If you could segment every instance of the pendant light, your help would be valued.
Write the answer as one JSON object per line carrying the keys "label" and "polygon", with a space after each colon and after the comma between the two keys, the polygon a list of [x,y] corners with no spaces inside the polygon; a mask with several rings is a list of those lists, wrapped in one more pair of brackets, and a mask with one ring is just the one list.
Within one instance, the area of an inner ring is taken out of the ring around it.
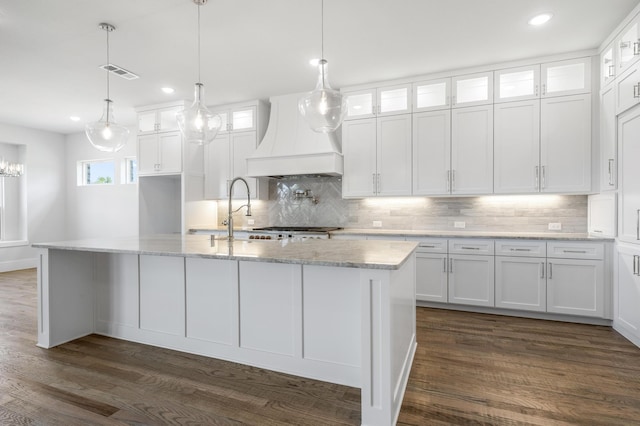
{"label": "pendant light", "polygon": [[109,96],[109,73],[110,62],[109,59],[109,33],[116,29],[113,25],[106,23],[100,23],[98,27],[106,32],[107,62],[106,70],[107,80],[107,97],[106,97],[102,116],[99,121],[92,123],[86,124],[85,129],[86,135],[90,142],[96,149],[106,152],[117,152],[125,146],[129,133],[129,129],[116,123],[113,112],[112,101]]}
{"label": "pendant light", "polygon": [[216,136],[221,126],[221,119],[219,115],[211,113],[206,107],[204,101],[204,86],[201,82],[201,63],[200,30],[200,7],[205,4],[208,0],[192,0],[198,7],[198,81],[195,85],[194,101],[192,105],[177,114],[178,125],[186,141],[199,145],[209,144]]}
{"label": "pendant light", "polygon": [[341,124],[344,118],[346,111],[346,101],[339,91],[332,89],[329,84],[328,79],[327,61],[324,57],[324,0],[321,0],[321,58],[318,63],[318,78],[315,90],[300,98],[298,104],[300,113],[307,121],[312,130],[321,133],[329,133],[335,131]]}

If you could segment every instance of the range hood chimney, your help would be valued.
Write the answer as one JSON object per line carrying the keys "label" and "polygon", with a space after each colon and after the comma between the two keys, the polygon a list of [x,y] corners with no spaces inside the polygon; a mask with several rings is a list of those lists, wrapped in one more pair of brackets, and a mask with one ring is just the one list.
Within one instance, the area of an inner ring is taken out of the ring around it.
{"label": "range hood chimney", "polygon": [[326,134],[314,132],[309,126],[299,112],[298,107],[298,100],[304,94],[302,93],[270,97],[271,106],[270,119],[264,138],[252,156],[247,159],[247,176],[254,177],[279,177],[299,175],[326,176],[341,176],[343,172],[343,160],[339,141],[335,132]]}

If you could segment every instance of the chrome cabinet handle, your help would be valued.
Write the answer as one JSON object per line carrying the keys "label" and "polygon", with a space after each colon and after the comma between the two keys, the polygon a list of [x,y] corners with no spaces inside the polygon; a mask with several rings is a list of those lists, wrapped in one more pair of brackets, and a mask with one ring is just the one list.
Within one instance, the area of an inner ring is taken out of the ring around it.
{"label": "chrome cabinet handle", "polygon": [[421,247],[428,248],[435,248],[435,245],[424,245],[420,244],[419,246]]}
{"label": "chrome cabinet handle", "polygon": [[542,182],[541,189],[545,189],[546,187],[546,166],[542,166],[541,169],[542,173],[541,174],[542,178]]}
{"label": "chrome cabinet handle", "polygon": [[458,96],[454,95],[452,97],[452,105],[456,105],[457,97]]}
{"label": "chrome cabinet handle", "polygon": [[613,169],[614,159],[609,159],[608,162],[609,181],[609,185],[612,186],[614,185],[613,176]]}
{"label": "chrome cabinet handle", "polygon": [[451,170],[447,170],[446,183],[446,191],[448,194],[451,190]]}
{"label": "chrome cabinet handle", "polygon": [[608,77],[613,77],[615,73],[615,67],[614,65],[610,65],[609,68]]}
{"label": "chrome cabinet handle", "polygon": [[456,174],[455,170],[452,170],[451,173],[451,192],[454,192],[455,190]]}
{"label": "chrome cabinet handle", "polygon": [[635,98],[639,98],[640,96],[640,83],[639,83],[633,86],[633,97]]}
{"label": "chrome cabinet handle", "polygon": [[376,191],[376,174],[374,173],[372,173],[372,178],[373,192],[375,195]]}
{"label": "chrome cabinet handle", "polygon": [[585,254],[588,252],[585,250],[570,250],[566,249],[562,251],[565,253],[574,253],[581,254]]}
{"label": "chrome cabinet handle", "polygon": [[546,83],[543,83],[542,86],[542,94],[543,96],[546,95]]}
{"label": "chrome cabinet handle", "polygon": [[547,272],[548,279],[552,279],[552,264],[550,261],[548,264],[548,274]]}
{"label": "chrome cabinet handle", "polygon": [[637,260],[638,256],[637,255],[633,255],[633,275],[638,275],[637,270]]}
{"label": "chrome cabinet handle", "polygon": [[638,41],[633,43],[633,55],[635,56],[640,55],[640,40]]}
{"label": "chrome cabinet handle", "polygon": [[379,173],[377,175],[377,193],[379,194],[381,191],[381,177]]}
{"label": "chrome cabinet handle", "polygon": [[480,250],[480,248],[478,247],[462,246],[461,249],[468,250]]}
{"label": "chrome cabinet handle", "polygon": [[453,273],[454,272],[453,267],[453,260],[451,257],[449,260],[449,273]]}
{"label": "chrome cabinet handle", "polygon": [[539,189],[539,166],[536,166],[534,167],[535,171],[535,184],[534,189],[537,190]]}
{"label": "chrome cabinet handle", "polygon": [[640,257],[639,255],[635,255],[634,257],[635,259],[634,268],[636,272],[634,273],[639,276],[640,276]]}
{"label": "chrome cabinet handle", "polygon": [[637,240],[640,240],[640,210],[639,208],[636,212],[637,216],[636,221],[636,234]]}
{"label": "chrome cabinet handle", "polygon": [[443,273],[446,273],[447,271],[447,258],[445,258],[447,257],[443,258]]}
{"label": "chrome cabinet handle", "polygon": [[594,233],[604,233],[602,232],[604,231],[595,229],[591,231]]}
{"label": "chrome cabinet handle", "polygon": [[540,267],[541,273],[540,278],[545,278],[545,271],[544,262],[542,262],[540,263],[541,269]]}
{"label": "chrome cabinet handle", "polygon": [[532,249],[524,248],[510,248],[511,251],[526,252],[530,252],[531,250]]}
{"label": "chrome cabinet handle", "polygon": [[537,85],[535,85],[535,94],[533,95],[537,97],[538,95],[539,90],[539,86]]}

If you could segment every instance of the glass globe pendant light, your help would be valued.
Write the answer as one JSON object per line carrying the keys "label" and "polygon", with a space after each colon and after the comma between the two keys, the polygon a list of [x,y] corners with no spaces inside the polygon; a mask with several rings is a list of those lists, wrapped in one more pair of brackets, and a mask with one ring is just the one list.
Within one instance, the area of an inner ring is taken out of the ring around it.
{"label": "glass globe pendant light", "polygon": [[109,33],[116,29],[113,25],[106,23],[100,23],[99,28],[105,31],[107,35],[107,67],[106,71],[107,77],[107,97],[106,97],[102,116],[97,122],[86,124],[85,129],[86,135],[90,142],[96,149],[106,152],[116,152],[123,148],[126,144],[129,133],[129,129],[116,123],[113,111],[112,101],[109,96],[109,76],[110,72],[108,69],[110,65],[109,56]]}
{"label": "glass globe pendant light", "polygon": [[195,85],[194,101],[192,105],[177,114],[177,119],[180,130],[187,142],[199,145],[209,144],[216,136],[221,126],[221,120],[220,116],[209,111],[205,105],[204,100],[204,86],[201,82],[201,74],[200,76],[201,62],[200,31],[200,7],[205,4],[208,0],[192,0],[198,7],[198,81]]}
{"label": "glass globe pendant light", "polygon": [[299,99],[298,105],[300,113],[307,121],[312,130],[321,133],[329,133],[335,131],[341,124],[344,118],[346,111],[346,101],[339,91],[332,89],[328,82],[327,61],[324,57],[324,0],[321,1],[322,14],[322,22],[321,26],[322,38],[322,57],[318,62],[318,78],[315,90],[306,94],[306,95]]}

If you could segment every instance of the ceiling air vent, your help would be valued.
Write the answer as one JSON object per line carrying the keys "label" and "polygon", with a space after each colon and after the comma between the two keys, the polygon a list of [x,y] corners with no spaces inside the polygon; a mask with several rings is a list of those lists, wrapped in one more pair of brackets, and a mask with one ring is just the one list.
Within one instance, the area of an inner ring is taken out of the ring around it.
{"label": "ceiling air vent", "polygon": [[131,80],[139,78],[139,76],[123,68],[113,64],[104,64],[98,68],[106,70],[123,78],[127,80]]}

